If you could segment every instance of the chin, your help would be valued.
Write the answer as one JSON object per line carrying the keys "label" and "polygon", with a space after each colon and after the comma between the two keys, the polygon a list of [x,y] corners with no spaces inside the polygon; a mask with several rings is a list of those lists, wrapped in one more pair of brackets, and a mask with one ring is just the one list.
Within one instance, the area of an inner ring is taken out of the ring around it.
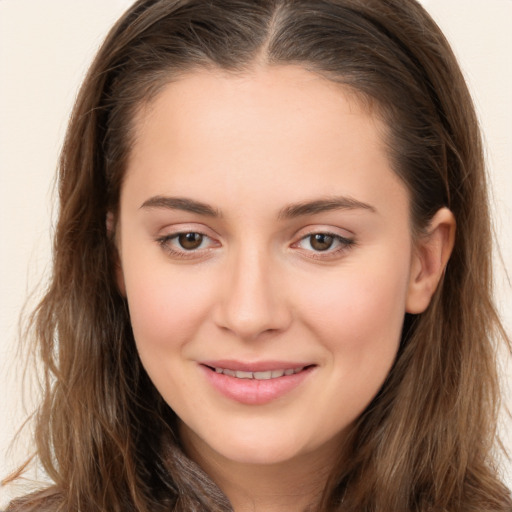
{"label": "chin", "polygon": [[207,443],[212,450],[224,458],[238,464],[267,465],[281,464],[294,459],[308,453],[315,451],[319,447],[310,445],[306,439],[301,439],[293,438],[285,428],[276,435],[270,435],[263,430],[249,434],[236,436],[226,436],[226,438],[205,439],[203,442]]}

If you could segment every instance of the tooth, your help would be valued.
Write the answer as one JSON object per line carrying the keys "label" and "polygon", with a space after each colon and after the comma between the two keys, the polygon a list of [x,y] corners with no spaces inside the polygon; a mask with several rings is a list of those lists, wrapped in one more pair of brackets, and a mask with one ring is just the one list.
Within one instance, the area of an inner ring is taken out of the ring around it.
{"label": "tooth", "polygon": [[242,371],[236,371],[236,377],[242,379],[251,379],[253,378],[253,374],[252,372]]}
{"label": "tooth", "polygon": [[271,371],[263,371],[261,372],[254,372],[254,378],[260,380],[267,380],[272,378],[273,376],[273,372]]}
{"label": "tooth", "polygon": [[248,379],[267,380],[277,378],[284,376],[289,376],[301,372],[305,367],[299,367],[292,369],[269,370],[265,371],[255,372],[243,371],[239,370],[237,371],[228,369],[224,369],[219,367],[215,367],[214,369],[216,373],[224,374],[231,377],[235,377],[241,379]]}

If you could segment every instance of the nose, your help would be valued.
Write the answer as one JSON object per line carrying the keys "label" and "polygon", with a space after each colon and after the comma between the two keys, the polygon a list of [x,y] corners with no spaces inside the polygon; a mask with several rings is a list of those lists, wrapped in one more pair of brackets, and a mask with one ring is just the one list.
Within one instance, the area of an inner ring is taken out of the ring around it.
{"label": "nose", "polygon": [[218,326],[245,340],[254,340],[264,334],[281,332],[287,329],[292,319],[291,309],[286,299],[286,290],[281,280],[282,275],[272,262],[270,256],[261,250],[248,248],[232,259],[229,263],[221,286],[222,290],[221,299],[217,305],[215,319]]}

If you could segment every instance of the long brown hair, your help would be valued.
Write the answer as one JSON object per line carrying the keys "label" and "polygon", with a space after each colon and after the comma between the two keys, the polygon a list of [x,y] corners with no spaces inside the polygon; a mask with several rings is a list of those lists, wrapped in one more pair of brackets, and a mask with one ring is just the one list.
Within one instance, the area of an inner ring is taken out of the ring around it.
{"label": "long brown hair", "polygon": [[45,370],[45,394],[35,422],[37,457],[54,483],[47,489],[13,502],[8,510],[152,511],[165,510],[200,511],[231,511],[228,500],[201,469],[182,452],[174,414],[154,388],[137,355],[125,301],[118,291],[114,278],[115,252],[106,225],[107,211],[116,214],[123,174],[133,139],[133,120],[137,110],[180,74],[198,68],[217,68],[241,74],[256,64],[270,66],[296,64],[355,91],[387,124],[386,142],[393,167],[410,191],[413,231],[419,234],[439,208],[446,205],[457,219],[457,237],[450,263],[428,309],[421,315],[405,317],[401,346],[393,368],[380,392],[353,427],[340,464],[326,485],[320,511],[512,511],[510,494],[500,482],[493,457],[499,394],[495,355],[497,341],[508,343],[492,302],[491,235],[481,138],[470,95],[449,45],[435,23],[416,0],[138,0],[112,29],[85,79],[70,122],[60,162],[59,187],[60,213],[55,235],[53,279],[34,316],[34,331]]}

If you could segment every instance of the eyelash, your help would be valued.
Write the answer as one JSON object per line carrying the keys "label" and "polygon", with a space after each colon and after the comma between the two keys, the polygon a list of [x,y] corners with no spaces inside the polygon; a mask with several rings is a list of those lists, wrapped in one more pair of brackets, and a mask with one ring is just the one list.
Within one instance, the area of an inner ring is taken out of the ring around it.
{"label": "eyelash", "polygon": [[180,249],[176,249],[170,244],[174,240],[178,240],[179,236],[193,234],[202,236],[204,240],[200,243],[202,244],[205,239],[212,241],[213,239],[204,233],[197,231],[181,231],[183,232],[178,232],[171,235],[164,235],[156,240],[165,252],[166,252],[172,257],[182,259],[197,258],[199,253],[203,255],[211,249],[211,247],[206,248],[190,249],[188,250],[184,248]]}
{"label": "eyelash", "polygon": [[[325,260],[334,258],[347,251],[356,244],[356,241],[328,231],[314,231],[303,236],[290,247],[300,249],[308,255],[306,257],[317,260]],[[183,231],[157,238],[156,240],[165,252],[167,252],[171,257],[179,259],[190,259],[205,255],[212,249],[212,247],[192,249],[177,249],[172,246],[171,242],[179,239],[180,236],[192,234],[203,237],[201,244],[206,240],[214,241],[213,239],[204,233],[197,231]],[[300,247],[301,243],[309,239],[311,244],[312,237],[320,235],[332,237],[334,244],[339,244],[335,250],[330,247],[324,250],[306,249]]]}
{"label": "eyelash", "polygon": [[341,235],[327,231],[313,231],[301,237],[299,241],[293,244],[292,247],[298,247],[303,242],[309,239],[309,245],[311,246],[312,237],[319,235],[332,237],[333,243],[338,245],[338,247],[334,249],[330,247],[323,251],[311,249],[304,249],[304,251],[309,253],[307,257],[317,260],[326,260],[340,256],[356,244],[355,240],[341,236]]}

